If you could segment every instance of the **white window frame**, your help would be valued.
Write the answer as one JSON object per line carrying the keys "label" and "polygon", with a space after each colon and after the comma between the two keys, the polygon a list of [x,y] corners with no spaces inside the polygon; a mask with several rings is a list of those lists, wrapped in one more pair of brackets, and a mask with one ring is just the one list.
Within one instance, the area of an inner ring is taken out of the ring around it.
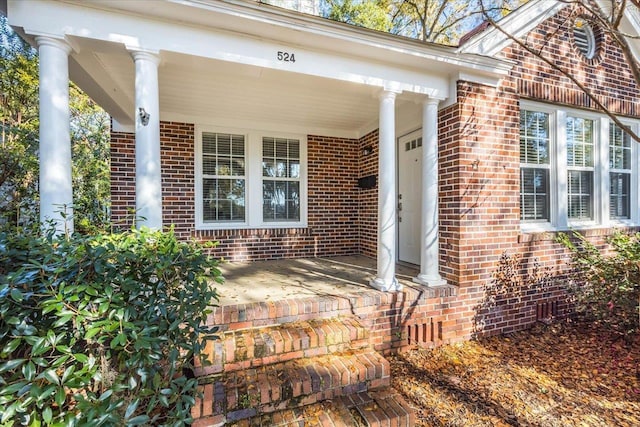
{"label": "white window frame", "polygon": [[[557,191],[563,190],[563,199],[567,205],[566,223],[571,228],[582,228],[594,226],[601,222],[602,214],[601,204],[602,198],[602,186],[597,184],[602,182],[602,150],[604,145],[608,146],[606,142],[603,144],[603,141],[608,141],[608,130],[607,133],[607,138],[603,139],[601,116],[580,111],[567,109],[562,120],[563,131],[561,136],[564,140],[564,153],[565,157],[564,166],[564,170],[566,185]],[[567,148],[566,129],[567,117],[571,117],[589,120],[593,122],[593,166],[569,166],[567,162]],[[568,216],[568,200],[569,192],[568,171],[583,172],[592,172],[592,191],[591,200],[592,218],[588,219],[570,219]]]}
{"label": "white window frame", "polygon": [[[610,170],[608,158],[609,152],[609,148],[607,144],[605,156],[606,165],[606,174],[602,180],[603,187],[606,186],[607,195],[605,215],[605,220],[613,226],[631,226],[640,224],[640,190],[640,143],[631,138],[631,155],[630,164],[631,168],[630,185],[630,219],[614,218],[610,218],[609,205],[610,177]],[[640,134],[640,121],[636,121],[625,119],[619,119],[623,124],[631,128],[635,134]],[[610,119],[606,118],[607,125],[606,130],[608,139]]]}
{"label": "white window frame", "polygon": [[[631,168],[631,182],[630,219],[611,219],[609,213],[609,188],[610,184],[609,173],[609,128],[610,118],[606,115],[581,110],[521,100],[519,110],[539,111],[549,114],[550,154],[550,190],[550,217],[548,222],[532,221],[520,221],[522,232],[528,232],[563,231],[563,230],[623,226],[632,226],[640,224],[640,154],[639,144],[632,139]],[[594,120],[594,154],[593,220],[569,220],[568,215],[568,178],[566,128],[567,116],[577,117]],[[631,127],[634,132],[640,131],[640,120],[623,119],[623,123]]]}
{"label": "white window frame", "polygon": [[[194,186],[195,194],[195,230],[255,229],[272,228],[305,228],[308,224],[308,175],[307,136],[288,132],[279,132],[232,128],[198,124],[195,127],[195,154],[194,158],[195,180]],[[204,222],[202,213],[203,205],[203,169],[202,136],[203,132],[238,134],[245,135],[245,222]],[[263,218],[262,161],[262,137],[285,138],[300,140],[300,221],[293,221],[265,222]]]}
{"label": "white window frame", "polygon": [[[548,120],[549,144],[548,148],[549,154],[549,163],[520,163],[519,176],[522,180],[522,166],[528,169],[540,169],[548,171],[547,183],[548,187],[547,191],[548,203],[548,210],[549,220],[536,219],[530,220],[520,220],[524,223],[529,224],[539,224],[544,227],[547,224],[553,220],[554,211],[553,194],[552,188],[555,177],[553,177],[554,171],[552,160],[553,155],[551,151],[555,131],[553,123],[555,119],[549,112],[540,109],[530,110],[522,107],[521,111],[523,110],[535,112],[539,112],[547,114]],[[522,201],[522,195],[520,192],[519,197],[520,201]]]}

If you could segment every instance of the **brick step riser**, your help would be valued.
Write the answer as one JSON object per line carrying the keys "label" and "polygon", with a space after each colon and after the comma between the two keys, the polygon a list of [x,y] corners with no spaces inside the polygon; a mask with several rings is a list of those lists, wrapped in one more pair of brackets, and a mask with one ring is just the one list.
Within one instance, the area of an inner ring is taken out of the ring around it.
{"label": "brick step riser", "polygon": [[203,384],[204,401],[201,407],[197,407],[194,416],[218,416],[233,421],[251,417],[260,414],[269,413],[293,407],[306,405],[337,397],[386,387],[390,385],[389,366],[388,361],[375,352],[350,354],[342,358],[331,356],[312,365],[300,366],[295,362],[290,362],[273,366],[218,376],[209,384]]}
{"label": "brick step riser", "polygon": [[215,417],[202,418],[193,423],[192,427],[208,427],[225,424],[235,427],[296,427],[305,426],[328,427],[352,427],[358,425],[366,425],[370,427],[413,427],[415,423],[415,416],[413,411],[397,393],[388,389],[384,389],[377,392],[360,392],[334,398],[330,401],[284,409],[270,414],[260,414],[252,417],[234,421],[219,416]]}
{"label": "brick step riser", "polygon": [[300,358],[307,358],[369,347],[368,331],[353,319],[341,319],[340,321],[330,320],[311,322],[299,322],[283,327],[274,327],[270,329],[253,329],[241,331],[226,332],[220,340],[210,342],[205,351],[208,356],[209,364],[196,361],[195,376],[204,376],[253,368]]}

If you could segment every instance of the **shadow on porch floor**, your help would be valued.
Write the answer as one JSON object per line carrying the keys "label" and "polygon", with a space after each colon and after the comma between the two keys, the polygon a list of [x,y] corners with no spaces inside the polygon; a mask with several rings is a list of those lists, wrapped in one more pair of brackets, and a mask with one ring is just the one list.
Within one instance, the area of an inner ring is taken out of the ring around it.
{"label": "shadow on porch floor", "polygon": [[[328,258],[312,258],[260,261],[248,263],[222,263],[220,267],[226,282],[217,286],[220,297],[219,306],[240,304],[245,304],[320,296],[349,297],[374,290],[367,284],[376,274],[376,260],[363,256],[345,256]],[[418,287],[412,280],[418,273],[418,268],[398,264],[396,277],[406,287]]]}

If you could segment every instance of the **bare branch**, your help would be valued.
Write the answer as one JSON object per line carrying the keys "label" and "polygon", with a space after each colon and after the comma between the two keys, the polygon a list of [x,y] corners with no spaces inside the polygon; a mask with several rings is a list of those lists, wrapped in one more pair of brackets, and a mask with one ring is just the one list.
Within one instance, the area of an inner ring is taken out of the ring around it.
{"label": "bare branch", "polygon": [[636,134],[631,128],[620,120],[614,113],[610,111],[590,89],[576,78],[573,75],[570,71],[565,69],[552,60],[542,54],[542,51],[538,52],[525,42],[517,38],[507,31],[490,16],[485,13],[485,19],[500,32],[523,49],[541,60],[568,79],[582,91],[596,106],[600,110],[605,114],[617,125],[623,129],[625,133],[632,137],[635,141],[640,142],[640,135]]}

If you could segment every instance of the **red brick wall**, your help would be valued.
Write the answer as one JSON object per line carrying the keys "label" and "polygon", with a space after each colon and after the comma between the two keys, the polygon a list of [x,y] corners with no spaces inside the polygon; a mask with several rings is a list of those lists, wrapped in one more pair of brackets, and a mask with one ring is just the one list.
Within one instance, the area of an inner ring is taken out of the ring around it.
{"label": "red brick wall", "polygon": [[[379,145],[378,130],[375,130],[362,137],[359,142],[359,152],[360,154],[357,173],[358,178],[364,178],[370,176],[375,176],[376,184],[373,188],[363,188],[358,190],[358,241],[359,253],[375,258],[377,251],[377,229],[378,189],[377,183],[378,177],[378,155]],[[366,155],[362,153],[366,149],[371,150],[370,154]]]}
{"label": "red brick wall", "polygon": [[195,201],[194,182],[194,125],[186,123],[166,122],[161,122],[160,126],[163,212],[163,225],[174,224],[176,235],[186,240],[190,237],[194,226],[195,216],[194,199]]}
{"label": "red brick wall", "polygon": [[439,111],[438,121],[439,125],[438,135],[439,153],[438,165],[439,189],[439,227],[440,249],[440,267],[443,278],[452,284],[458,284],[460,280],[460,271],[462,262],[460,251],[460,182],[459,178],[460,170],[460,149],[461,117],[460,104],[456,103]]}
{"label": "red brick wall", "polygon": [[[442,235],[446,260],[444,266],[445,277],[460,285],[459,298],[464,305],[463,320],[465,327],[480,334],[502,333],[524,328],[536,320],[537,309],[545,304],[558,303],[558,314],[565,314],[570,307],[566,304],[563,277],[569,258],[568,252],[555,241],[556,233],[521,233],[519,223],[519,138],[518,134],[519,98],[594,110],[594,104],[569,79],[514,44],[502,52],[506,58],[516,63],[509,78],[505,79],[497,90],[459,81],[458,104],[441,111],[440,165],[442,181],[440,186]],[[602,47],[594,60],[584,60],[572,44],[573,18],[584,11],[568,6],[555,17],[546,21],[529,36],[537,50],[545,42],[551,58],[560,66],[569,69],[613,111],[620,115],[637,116],[639,92],[619,49],[603,33],[598,36]],[[499,283],[494,280],[502,253],[519,258],[519,278],[509,277]],[[604,228],[582,232],[596,245],[606,248],[605,239],[612,230]],[[542,277],[555,277],[552,281],[542,280],[533,285],[524,279],[535,271]]]}
{"label": "red brick wall", "polygon": [[[160,122],[163,201],[163,221],[166,226],[173,224],[177,235],[185,240],[194,237],[201,240],[213,240],[220,243],[212,250],[213,255],[231,260],[249,260],[300,257],[351,255],[359,252],[360,191],[357,186],[359,156],[361,152],[359,140],[316,136],[308,136],[308,228],[224,230],[195,230],[194,157],[194,125],[185,123]],[[112,219],[117,226],[130,227],[135,207],[135,138],[133,134],[113,132],[111,149],[112,167]]]}
{"label": "red brick wall", "polygon": [[[528,35],[527,39],[536,51],[541,49],[545,56],[565,70],[572,70],[571,74],[592,91],[607,108],[617,114],[637,117],[640,113],[639,92],[636,83],[620,48],[612,43],[611,37],[601,31],[594,31],[600,47],[593,59],[587,60],[577,50],[573,42],[573,28],[575,16],[587,15],[584,9],[574,5],[563,9],[554,17],[546,21]],[[518,45],[514,44],[504,50],[503,54],[505,58],[517,62],[510,75],[517,85],[517,91],[521,97],[595,110],[596,105],[570,80],[538,58],[526,52]]]}
{"label": "red brick wall", "polygon": [[117,132],[111,131],[110,155],[111,163],[111,179],[110,183],[111,195],[111,218],[113,225],[117,228],[131,228],[131,222],[135,216],[134,209],[135,211],[135,135],[130,133]]}
{"label": "red brick wall", "polygon": [[519,231],[519,121],[517,99],[512,86],[508,82],[497,88],[458,82],[458,103],[440,111],[439,142],[439,172],[441,251],[442,273],[450,284],[458,285],[458,300],[450,303],[446,309],[450,311],[443,326],[445,335],[450,327],[456,334],[469,335],[474,327],[475,313],[483,298],[485,286],[491,279],[497,261],[502,253],[513,248]]}

